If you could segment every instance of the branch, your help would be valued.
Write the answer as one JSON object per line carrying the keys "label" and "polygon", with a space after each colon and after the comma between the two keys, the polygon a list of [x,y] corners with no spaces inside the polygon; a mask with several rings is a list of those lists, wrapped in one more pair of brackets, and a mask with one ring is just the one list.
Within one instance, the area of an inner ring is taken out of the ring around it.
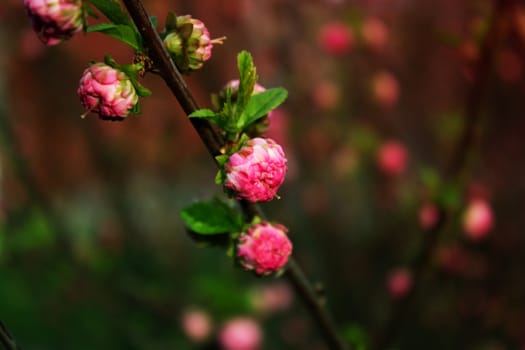
{"label": "branch", "polygon": [[22,350],[16,343],[11,335],[3,323],[0,320],[0,344],[4,350]]}
{"label": "branch", "polygon": [[[155,67],[159,69],[160,74],[187,115],[199,109],[199,108],[180,73],[167,52],[160,37],[151,24],[148,14],[140,0],[122,0],[130,15],[146,42],[149,57],[153,60]],[[339,337],[335,326],[330,316],[299,265],[291,257],[285,274],[305,304],[311,315],[317,323],[330,349],[346,349],[345,345]],[[192,117],[190,121],[213,158],[220,154],[224,141],[217,131],[208,121]],[[256,215],[264,216],[258,205],[242,201],[240,204],[246,217],[250,218]]]}
{"label": "branch", "polygon": [[[513,0],[495,0],[494,9],[486,35],[481,45],[480,56],[475,67],[474,80],[467,96],[464,113],[465,119],[465,126],[453,149],[452,155],[448,165],[445,170],[445,176],[448,181],[459,181],[467,163],[468,156],[474,147],[478,131],[478,126],[481,116],[481,109],[487,89],[487,83],[490,76],[490,69],[493,59],[493,55],[501,36],[501,23],[509,4]],[[411,265],[413,273],[413,287],[405,297],[398,300],[392,307],[391,314],[383,330],[376,339],[375,349],[381,350],[389,347],[395,341],[395,337],[405,321],[417,289],[428,268],[440,235],[452,215],[444,208],[440,208],[439,219],[435,226],[422,233],[424,240],[421,248]]]}

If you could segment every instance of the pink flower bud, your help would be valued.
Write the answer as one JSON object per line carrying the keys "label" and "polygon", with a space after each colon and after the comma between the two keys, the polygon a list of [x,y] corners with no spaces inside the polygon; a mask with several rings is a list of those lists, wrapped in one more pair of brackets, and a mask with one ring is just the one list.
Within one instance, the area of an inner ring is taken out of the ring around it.
{"label": "pink flower bud", "polygon": [[[240,81],[237,78],[236,80],[232,80],[225,84],[224,89],[223,87],[223,92],[225,92],[227,88],[230,88],[232,92],[232,95],[235,95],[238,91],[238,89]],[[261,85],[255,82],[254,87],[252,94],[253,95],[266,91],[266,88]]]}
{"label": "pink flower bud", "polygon": [[83,24],[82,15],[82,8],[80,0],[23,0],[26,10],[32,21],[33,28],[37,33],[42,42],[49,46],[56,45],[62,41],[71,38],[73,34],[81,29]]}
{"label": "pink flower bud", "polygon": [[336,22],[332,22],[327,24],[321,28],[319,35],[319,42],[322,49],[329,54],[336,56],[341,56],[349,52],[353,45],[354,40],[352,30],[345,24]]}
{"label": "pink flower bud", "polygon": [[251,202],[269,201],[276,197],[276,192],[284,180],[287,169],[285,156],[281,146],[271,139],[257,138],[253,138],[246,142],[242,148],[231,156],[224,166],[226,173],[226,178],[224,186],[234,191],[238,199],[245,199]]}
{"label": "pink flower bud", "polygon": [[402,144],[397,141],[386,141],[380,148],[377,157],[377,162],[379,167],[384,173],[388,175],[397,176],[403,173],[407,166],[408,159],[407,152],[405,148]]}
{"label": "pink flower bud", "polygon": [[210,335],[212,327],[210,317],[206,312],[197,310],[189,310],[184,313],[182,317],[182,326],[185,333],[189,338],[197,342],[203,341]]}
{"label": "pink flower bud", "polygon": [[412,287],[412,275],[411,271],[405,268],[399,268],[392,271],[388,274],[387,281],[388,292],[392,298],[397,299],[402,298],[409,292]]}
{"label": "pink flower bud", "polygon": [[283,283],[274,283],[276,284],[262,286],[254,290],[251,296],[251,301],[255,309],[263,313],[269,313],[286,310],[290,307],[293,301],[293,292],[287,284]]}
{"label": "pink flower bud", "polygon": [[242,266],[247,270],[254,270],[257,274],[266,275],[276,272],[285,266],[292,251],[292,244],[287,235],[287,228],[282,225],[272,225],[266,222],[254,225],[250,228],[247,233],[242,233],[238,240],[237,251],[237,255]]}
{"label": "pink flower bud", "polygon": [[240,317],[229,320],[222,328],[219,335],[219,340],[222,347],[226,350],[255,350],[259,349],[262,341],[262,332],[258,323],[253,319],[245,317]]}
{"label": "pink flower bud", "polygon": [[124,118],[133,110],[138,102],[138,96],[134,87],[128,76],[123,72],[103,63],[95,63],[86,69],[83,73],[78,90],[82,105],[90,112],[98,113],[102,119],[117,120]]}
{"label": "pink flower bud", "polygon": [[[178,16],[176,20],[176,28],[164,38],[164,43],[168,51],[174,59],[178,67],[183,70],[196,70],[202,67],[205,61],[211,58],[212,50],[214,44],[221,44],[225,38],[214,39],[210,39],[210,35],[208,30],[202,21],[193,18],[189,15]],[[182,29],[189,24],[193,27],[191,33],[188,38],[182,33]]]}
{"label": "pink flower bud", "polygon": [[468,205],[463,217],[463,228],[467,237],[473,240],[479,240],[485,237],[491,229],[493,225],[493,215],[492,210],[487,202],[483,199],[473,199]]}

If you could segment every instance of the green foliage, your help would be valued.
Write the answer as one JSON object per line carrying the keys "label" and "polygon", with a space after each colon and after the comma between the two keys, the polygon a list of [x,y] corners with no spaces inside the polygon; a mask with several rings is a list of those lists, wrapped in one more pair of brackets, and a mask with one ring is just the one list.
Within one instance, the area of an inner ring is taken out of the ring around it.
{"label": "green foliage", "polygon": [[223,234],[231,232],[241,231],[243,222],[242,218],[234,209],[224,202],[215,199],[207,202],[203,201],[197,202],[185,208],[181,212],[181,216],[188,229],[194,233],[204,235],[208,235]]}
{"label": "green foliage", "polygon": [[110,23],[103,23],[88,27],[86,31],[87,33],[94,32],[99,32],[110,36],[123,42],[127,44],[137,51],[141,51],[142,48],[139,37],[133,27],[129,25],[122,25]]}
{"label": "green foliage", "polygon": [[25,251],[45,248],[49,248],[54,242],[54,236],[52,231],[48,224],[47,218],[43,215],[41,211],[34,209],[28,215],[23,224],[13,231],[10,234],[6,239],[6,243],[10,251],[16,252],[19,251]]}
{"label": "green foliage", "polygon": [[238,68],[240,76],[238,89],[235,100],[232,97],[231,87],[227,89],[224,102],[219,111],[215,112],[209,109],[201,109],[189,115],[190,118],[200,118],[209,120],[217,125],[226,132],[228,139],[234,141],[238,141],[238,136],[250,126],[266,115],[273,109],[277,107],[284,102],[287,97],[287,91],[283,88],[277,88],[269,89],[261,93],[253,94],[254,86],[257,80],[256,69],[251,55],[246,51],[242,51],[238,56]]}
{"label": "green foliage", "polygon": [[104,23],[91,26],[86,29],[86,32],[100,32],[117,39],[129,45],[136,51],[142,51],[143,49],[142,38],[135,25],[124,10],[122,8],[119,2],[114,0],[88,0],[91,4],[101,12],[111,23]]}

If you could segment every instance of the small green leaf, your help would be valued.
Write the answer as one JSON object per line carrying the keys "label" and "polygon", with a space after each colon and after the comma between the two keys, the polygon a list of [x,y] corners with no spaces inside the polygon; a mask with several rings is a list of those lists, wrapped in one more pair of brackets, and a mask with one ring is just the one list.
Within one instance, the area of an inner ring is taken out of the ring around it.
{"label": "small green leaf", "polygon": [[155,16],[150,16],[150,21],[153,27],[156,28],[157,28],[158,24],[158,18]]}
{"label": "small green leaf", "polygon": [[200,109],[192,113],[187,117],[192,118],[196,118],[211,119],[215,117],[216,117],[217,113],[209,109]]}
{"label": "small green leaf", "polygon": [[260,93],[253,95],[249,101],[244,111],[238,121],[238,126],[239,131],[243,130],[251,124],[267,114],[270,111],[284,102],[287,97],[287,91],[283,88],[272,88]]}
{"label": "small green leaf", "polygon": [[223,154],[215,157],[216,160],[219,165],[223,165],[228,161],[229,157],[229,155]]}
{"label": "small green leaf", "polygon": [[177,25],[177,17],[175,13],[170,11],[167,15],[165,24],[166,32],[168,32],[168,33],[176,29]]}
{"label": "small green leaf", "polygon": [[151,90],[150,90],[145,87],[141,85],[136,81],[134,81],[133,84],[136,90],[138,96],[142,97],[146,97],[151,95],[152,94]]}
{"label": "small green leaf", "polygon": [[205,202],[198,202],[187,207],[181,211],[181,216],[189,230],[195,233],[205,235],[223,234],[238,231],[242,229],[242,217],[232,208],[223,202],[216,200]]}
{"label": "small green leaf", "polygon": [[133,25],[133,23],[126,13],[122,8],[119,2],[115,0],[87,0],[95,7],[114,24]]}
{"label": "small green leaf", "polygon": [[86,31],[87,33],[94,32],[100,32],[115,38],[127,44],[137,51],[141,51],[141,45],[139,42],[137,34],[134,29],[134,28],[128,25],[121,25],[109,23],[103,23],[88,27]]}
{"label": "small green leaf", "polygon": [[251,55],[248,51],[241,51],[238,55],[237,59],[238,61],[238,68],[240,75],[240,79],[238,92],[236,102],[237,112],[240,116],[244,110],[253,94],[254,86],[258,78],[256,73],[256,69]]}

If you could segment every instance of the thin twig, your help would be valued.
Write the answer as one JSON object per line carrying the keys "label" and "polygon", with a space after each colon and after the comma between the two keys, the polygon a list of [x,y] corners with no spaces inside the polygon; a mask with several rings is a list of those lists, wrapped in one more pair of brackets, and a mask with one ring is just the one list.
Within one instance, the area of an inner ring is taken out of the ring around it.
{"label": "thin twig", "polygon": [[[500,39],[501,21],[511,0],[495,0],[494,8],[486,35],[481,45],[480,55],[474,70],[474,80],[467,96],[464,115],[465,119],[465,126],[453,150],[451,158],[445,172],[446,181],[455,182],[459,181],[467,163],[468,156],[475,145],[481,113],[481,109],[487,89],[487,84],[490,74],[490,67],[492,63],[495,49]],[[394,342],[396,336],[403,325],[408,314],[418,287],[428,268],[439,238],[452,214],[444,208],[441,208],[438,221],[435,225],[422,234],[424,239],[418,254],[412,263],[413,279],[413,287],[405,297],[398,300],[393,304],[390,316],[382,332],[376,338],[375,349],[381,350],[386,348]]]}
{"label": "thin twig", "polygon": [[[151,24],[148,14],[140,0],[123,0],[126,7],[137,27],[145,40],[150,58],[154,61],[155,67],[159,69],[162,77],[187,115],[199,109],[199,108],[176,66],[171,59],[158,34]],[[317,323],[330,349],[338,350],[347,348],[340,338],[333,322],[322,302],[318,297],[311,284],[306,278],[304,273],[295,260],[291,258],[287,267],[286,275],[298,294],[302,299],[311,315]],[[192,118],[190,121],[209,151],[210,155],[214,157],[220,154],[224,141],[220,135],[208,121]],[[261,210],[257,205],[245,202],[240,202],[241,207],[248,218],[257,215],[264,216]]]}

